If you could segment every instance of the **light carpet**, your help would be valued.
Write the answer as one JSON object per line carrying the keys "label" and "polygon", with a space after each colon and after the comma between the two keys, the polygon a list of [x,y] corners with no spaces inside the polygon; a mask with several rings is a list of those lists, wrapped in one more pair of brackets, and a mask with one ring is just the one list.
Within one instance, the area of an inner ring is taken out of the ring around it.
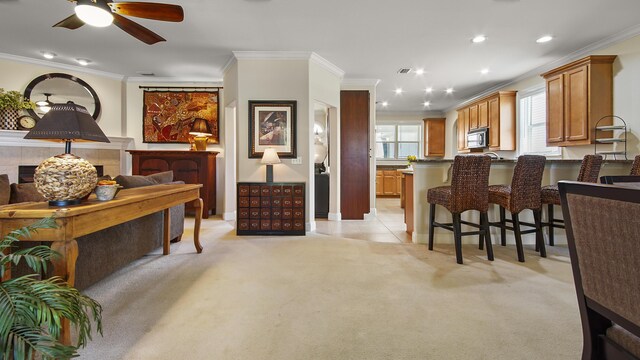
{"label": "light carpet", "polygon": [[181,242],[173,245],[169,257],[158,252],[148,255],[88,289],[87,293],[104,306],[104,338],[97,335],[81,353],[81,359],[447,359],[579,359],[581,351],[581,327],[569,261],[565,248],[551,249],[549,258],[543,260],[529,247],[526,252],[527,263],[517,263],[515,248],[495,246],[496,261],[487,261],[484,252],[473,246],[464,246],[465,265],[456,265],[452,245],[440,245],[431,253],[424,245],[379,243],[312,234],[302,237],[235,237],[232,226],[221,220],[207,220],[201,234],[204,252],[196,254],[188,231]]}

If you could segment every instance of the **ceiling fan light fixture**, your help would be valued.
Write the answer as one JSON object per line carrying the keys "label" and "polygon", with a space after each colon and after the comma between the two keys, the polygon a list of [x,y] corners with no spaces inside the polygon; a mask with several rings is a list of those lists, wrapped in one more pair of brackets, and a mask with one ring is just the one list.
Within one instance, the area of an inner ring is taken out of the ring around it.
{"label": "ceiling fan light fixture", "polygon": [[76,5],[75,12],[78,17],[87,24],[96,27],[106,27],[112,24],[114,19],[110,9],[106,4],[101,2],[95,3],[89,1],[78,1],[78,5]]}

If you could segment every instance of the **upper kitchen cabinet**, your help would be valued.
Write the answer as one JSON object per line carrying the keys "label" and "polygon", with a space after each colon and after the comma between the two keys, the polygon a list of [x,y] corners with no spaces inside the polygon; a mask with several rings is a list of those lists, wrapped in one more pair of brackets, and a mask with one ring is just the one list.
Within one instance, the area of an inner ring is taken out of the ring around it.
{"label": "upper kitchen cabinet", "polygon": [[[613,78],[612,65],[616,57],[615,55],[596,55],[586,57],[542,74],[546,82],[547,112],[547,146],[569,146],[591,144],[595,142],[595,123],[604,116],[613,115]],[[611,125],[612,118],[603,120],[600,125]],[[611,135],[602,133],[603,138]]]}
{"label": "upper kitchen cabinet", "polygon": [[488,136],[489,150],[507,150],[512,151],[516,149],[516,91],[499,91],[482,98],[462,108],[458,108],[458,148],[459,152],[463,152],[468,151],[466,142],[466,138],[468,131],[478,128],[488,128]]}
{"label": "upper kitchen cabinet", "polygon": [[469,130],[469,108],[458,109],[457,128],[457,148],[459,152],[464,152],[468,151],[467,142],[466,136]]}
{"label": "upper kitchen cabinet", "polygon": [[424,118],[424,157],[443,157],[445,154],[445,128],[446,118]]}

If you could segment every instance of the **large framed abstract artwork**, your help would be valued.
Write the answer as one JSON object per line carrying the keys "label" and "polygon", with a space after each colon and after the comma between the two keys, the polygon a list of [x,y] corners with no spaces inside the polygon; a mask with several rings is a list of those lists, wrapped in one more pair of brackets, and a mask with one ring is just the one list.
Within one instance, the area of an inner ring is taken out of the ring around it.
{"label": "large framed abstract artwork", "polygon": [[296,101],[265,101],[249,100],[249,158],[261,158],[265,149],[271,147],[276,150],[280,158],[296,158]]}
{"label": "large framed abstract artwork", "polygon": [[192,136],[189,132],[193,123],[196,118],[206,119],[209,123],[212,133],[208,143],[219,144],[219,90],[195,91],[150,91],[144,90],[143,119],[143,143],[189,143]]}

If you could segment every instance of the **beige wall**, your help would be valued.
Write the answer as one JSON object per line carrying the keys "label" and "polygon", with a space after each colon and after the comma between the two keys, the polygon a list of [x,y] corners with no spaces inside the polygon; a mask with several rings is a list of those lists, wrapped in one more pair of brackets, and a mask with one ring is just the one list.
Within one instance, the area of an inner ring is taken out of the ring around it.
{"label": "beige wall", "polygon": [[[614,103],[614,115],[620,116],[627,122],[628,130],[628,155],[630,159],[640,153],[640,145],[638,138],[640,131],[640,103],[637,98],[640,93],[640,35],[618,43],[592,52],[593,55],[618,55],[613,65],[614,81],[613,89]],[[545,83],[543,78],[537,75],[504,87],[500,90],[514,90],[521,91],[537,87],[544,87]],[[586,154],[591,154],[595,151],[593,145],[563,147],[562,157],[566,159],[580,159]],[[454,110],[447,112],[447,127],[446,131],[450,134],[455,134],[456,128],[457,112]],[[447,136],[446,151],[446,158],[452,158],[457,152],[455,137]],[[518,151],[511,152],[500,152],[502,156],[512,158],[517,156]],[[517,131],[520,132],[520,120],[518,115],[517,126]],[[517,145],[519,150],[519,142]]]}
{"label": "beige wall", "polygon": [[66,73],[77,77],[83,80],[95,90],[101,103],[102,109],[98,119],[98,123],[100,127],[107,136],[122,136],[122,111],[121,90],[122,78],[114,76],[103,76],[76,70],[61,69],[56,67],[16,61],[4,59],[0,59],[0,88],[7,90],[15,90],[23,93],[29,83],[35,78],[44,74],[53,73]]}

